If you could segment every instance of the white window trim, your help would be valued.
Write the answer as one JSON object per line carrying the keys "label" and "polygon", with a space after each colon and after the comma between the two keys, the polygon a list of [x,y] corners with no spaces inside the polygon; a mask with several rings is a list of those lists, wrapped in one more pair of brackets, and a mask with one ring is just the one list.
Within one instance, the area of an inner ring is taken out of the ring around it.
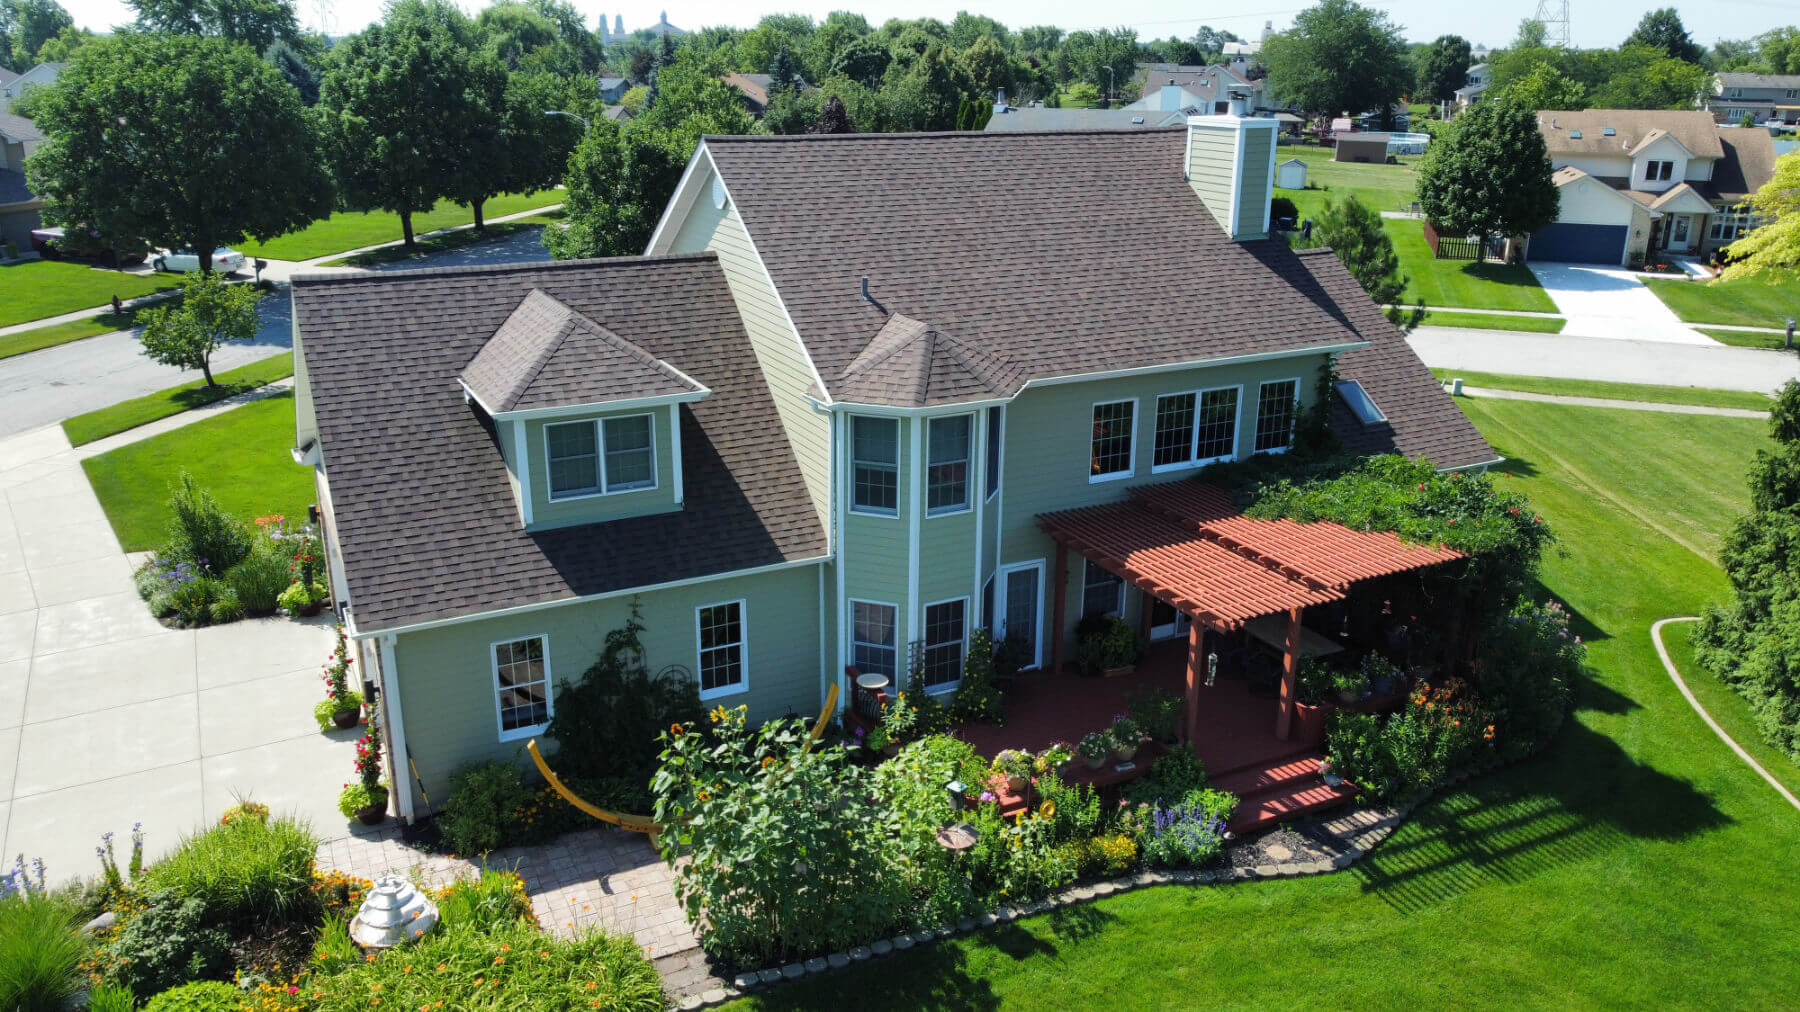
{"label": "white window trim", "polygon": [[[554,715],[554,684],[547,634],[531,634],[492,641],[488,647],[498,739],[503,742],[536,736],[546,729]],[[546,708],[546,720],[541,724],[527,726],[509,730],[504,727],[503,712],[500,700],[503,687],[500,682],[497,647],[525,641],[533,639],[540,640],[543,657]]]}
{"label": "white window trim", "polygon": [[930,428],[939,421],[959,417],[967,419],[964,453],[964,497],[961,503],[953,506],[927,507],[926,516],[932,518],[952,516],[973,511],[976,495],[973,485],[976,477],[974,456],[977,422],[974,412],[930,417],[925,420],[925,434],[926,454],[921,471],[926,503],[930,500],[931,483],[930,474],[931,468],[930,451],[931,439]]}
{"label": "white window trim", "polygon": [[[1250,444],[1252,455],[1259,453],[1278,454],[1284,453],[1293,447],[1294,433],[1291,428],[1299,423],[1298,408],[1295,408],[1295,415],[1291,420],[1287,443],[1281,446],[1260,450],[1256,449],[1259,434],[1255,429],[1250,433],[1251,440]],[[1290,382],[1294,384],[1294,403],[1298,403],[1301,377],[1296,376],[1260,381],[1258,388],[1258,409],[1255,421],[1257,430],[1260,428],[1260,407],[1263,387]]]}
{"label": "white window trim", "polygon": [[[1135,396],[1127,398],[1116,398],[1091,402],[1087,428],[1089,448],[1088,483],[1093,484],[1130,479],[1135,476],[1135,455],[1138,436],[1138,416],[1139,398]],[[1099,475],[1092,474],[1093,452],[1093,413],[1099,406],[1120,404],[1128,402],[1131,406],[1131,425],[1128,443],[1128,466],[1126,470]]]}
{"label": "white window trim", "polygon": [[1081,613],[1076,616],[1078,620],[1086,617],[1085,608],[1089,584],[1086,575],[1086,565],[1095,565],[1117,581],[1115,606],[1109,611],[1102,614],[1123,618],[1125,611],[1125,594],[1126,582],[1123,577],[1093,563],[1089,560],[1084,560],[1082,592],[1080,599],[1082,607]]}
{"label": "white window trim", "polygon": [[[1238,456],[1237,449],[1242,432],[1241,425],[1244,401],[1242,384],[1228,384],[1216,387],[1174,391],[1157,395],[1157,402],[1164,398],[1191,394],[1195,397],[1194,418],[1186,460],[1159,465],[1155,464],[1155,418],[1157,412],[1153,412],[1151,451],[1151,474],[1158,474],[1197,469],[1218,462],[1235,460]],[[1237,395],[1233,424],[1232,452],[1207,458],[1197,458],[1200,429],[1200,412],[1203,399],[1206,394],[1235,388]]]}
{"label": "white window trim", "polygon": [[[701,604],[695,607],[695,625],[696,663],[694,671],[700,699],[704,701],[747,692],[749,688],[749,619],[746,599],[739,598]],[[735,605],[739,608],[740,639],[738,643],[740,659],[740,678],[736,683],[709,690],[700,687],[703,668],[703,653],[701,627],[701,613],[707,609]]]}
{"label": "white window trim", "polygon": [[999,627],[1004,625],[1007,611],[1007,578],[1012,572],[1036,569],[1038,576],[1037,580],[1036,625],[1033,637],[1034,656],[1026,670],[1042,669],[1044,650],[1044,615],[1047,574],[1047,559],[1037,559],[1001,566],[996,575],[996,605],[995,609],[996,629],[989,632],[998,641],[1001,637]]}
{"label": "white window trim", "polygon": [[[961,601],[963,606],[962,638],[961,636],[963,665],[966,666],[969,654],[969,646],[971,627],[971,601],[967,595],[926,602],[922,605],[920,615],[920,639],[921,665],[924,665],[923,656],[933,645],[942,646],[948,645],[950,641],[936,645],[925,639],[929,627],[928,614],[930,609],[936,606]],[[958,677],[942,684],[933,686],[927,686],[925,691],[934,695],[953,692],[960,686],[961,677],[959,672]]]}
{"label": "white window trim", "polygon": [[[902,512],[900,508],[901,477],[905,462],[901,450],[903,424],[899,418],[854,413],[847,416],[849,420],[846,435],[846,459],[848,483],[848,512],[853,515],[893,519],[899,518]],[[860,417],[894,422],[894,441],[895,507],[889,510],[857,505],[856,499],[856,423]]]}
{"label": "white window trim", "polygon": [[859,644],[878,647],[878,644],[865,644],[856,639],[855,622],[855,606],[859,604],[890,609],[893,613],[894,633],[894,669],[891,686],[898,687],[903,674],[903,644],[900,637],[901,631],[899,621],[900,607],[898,603],[856,598],[848,598],[846,602],[846,639],[850,664],[856,664],[856,649]]}
{"label": "white window trim", "polygon": [[[1004,405],[995,405],[984,409],[986,422],[985,432],[990,440],[997,441],[997,453],[992,460],[994,477],[991,492],[985,492],[984,502],[991,502],[1000,494],[1004,472],[1006,411]],[[988,465],[987,450],[985,444],[982,448],[984,467]],[[993,423],[997,416],[999,423],[997,430]],[[988,474],[984,472],[984,481],[988,479]]]}
{"label": "white window trim", "polygon": [[[545,485],[547,500],[554,504],[603,497],[657,491],[660,487],[661,471],[656,450],[656,420],[654,411],[559,422],[545,422],[540,432],[546,470]],[[548,434],[551,428],[589,423],[595,430],[596,452],[596,477],[601,483],[600,490],[559,495],[555,492],[550,472],[551,462]],[[651,485],[613,490],[607,488],[606,461],[605,422],[640,417],[646,419],[649,427],[649,446],[651,462]]]}

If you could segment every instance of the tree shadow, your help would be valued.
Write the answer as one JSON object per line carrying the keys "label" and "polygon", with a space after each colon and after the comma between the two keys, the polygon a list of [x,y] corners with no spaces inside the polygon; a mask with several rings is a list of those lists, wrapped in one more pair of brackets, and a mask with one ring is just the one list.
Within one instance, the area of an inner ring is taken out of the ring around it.
{"label": "tree shadow", "polygon": [[1733,821],[1690,782],[1633,760],[1610,738],[1570,720],[1542,755],[1509,770],[1484,777],[1415,809],[1404,829],[1352,868],[1363,888],[1403,913],[1420,912],[1483,885],[1515,883],[1553,869],[1594,859],[1633,839],[1669,842],[1727,826]]}
{"label": "tree shadow", "polygon": [[1539,476],[1542,472],[1530,459],[1516,454],[1504,446],[1495,442],[1490,438],[1489,443],[1497,454],[1505,458],[1501,463],[1493,466],[1490,472],[1504,477],[1531,478]]}
{"label": "tree shadow", "polygon": [[1118,918],[1090,903],[1059,907],[1049,913],[1048,919],[1052,933],[1060,939],[1068,941],[1078,941],[1094,936],[1114,923]]}

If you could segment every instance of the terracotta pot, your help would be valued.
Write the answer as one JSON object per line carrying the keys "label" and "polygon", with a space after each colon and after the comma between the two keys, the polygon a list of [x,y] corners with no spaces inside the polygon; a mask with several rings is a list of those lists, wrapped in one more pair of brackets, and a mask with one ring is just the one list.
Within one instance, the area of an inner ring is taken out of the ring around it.
{"label": "terracotta pot", "polygon": [[1104,677],[1109,678],[1125,677],[1132,675],[1135,671],[1135,664],[1127,664],[1117,667],[1104,669],[1102,673]]}
{"label": "terracotta pot", "polygon": [[380,801],[369,805],[357,810],[356,817],[362,824],[372,826],[381,824],[387,817],[387,795],[382,795]]}
{"label": "terracotta pot", "polygon": [[1296,702],[1294,736],[1299,743],[1310,746],[1317,746],[1323,742],[1329,716],[1334,708],[1331,703],[1308,704]]}
{"label": "terracotta pot", "polygon": [[1019,776],[1009,776],[1007,779],[1007,788],[1009,792],[1016,796],[1023,796],[1024,792],[1028,789],[1030,782],[1029,777]]}
{"label": "terracotta pot", "polygon": [[357,725],[360,721],[360,707],[351,707],[334,711],[332,717],[332,723],[339,730],[349,729]]}

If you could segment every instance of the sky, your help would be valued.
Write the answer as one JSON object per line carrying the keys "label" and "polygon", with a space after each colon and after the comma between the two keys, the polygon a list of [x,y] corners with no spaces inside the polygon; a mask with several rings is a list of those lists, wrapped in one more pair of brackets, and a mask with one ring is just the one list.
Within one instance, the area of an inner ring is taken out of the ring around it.
{"label": "sky", "polygon": [[[947,22],[964,8],[1014,27],[1048,23],[1070,29],[1126,26],[1136,28],[1140,39],[1190,36],[1202,23],[1254,39],[1267,21],[1280,31],[1308,4],[1297,0],[1249,0],[1214,13],[1196,14],[1192,5],[1166,0],[1120,0],[1099,5],[1091,0],[812,0],[767,0],[748,4],[738,0],[572,0],[592,24],[600,14],[623,16],[627,31],[656,22],[665,3],[670,22],[685,29],[722,24],[749,27],[767,13],[807,13],[818,19],[835,9],[855,10],[876,25],[890,18],[936,17]],[[1498,48],[1512,37],[1520,20],[1536,15],[1539,0],[1508,0],[1471,6],[1437,0],[1361,1],[1387,12],[1411,41],[1428,41],[1442,34],[1456,33],[1476,43]],[[1690,0],[1675,4],[1691,34],[1704,46],[1724,38],[1746,38],[1777,26],[1800,22],[1800,4],[1793,0]],[[1617,46],[1646,11],[1666,4],[1644,0],[1568,0],[1573,44],[1583,48]],[[339,34],[357,31],[380,16],[382,0],[296,0],[303,25]],[[98,31],[132,20],[131,11],[122,0],[62,0],[80,26]],[[470,11],[486,5],[482,0],[457,0]],[[1111,16],[1102,24],[1093,20],[1098,9]]]}

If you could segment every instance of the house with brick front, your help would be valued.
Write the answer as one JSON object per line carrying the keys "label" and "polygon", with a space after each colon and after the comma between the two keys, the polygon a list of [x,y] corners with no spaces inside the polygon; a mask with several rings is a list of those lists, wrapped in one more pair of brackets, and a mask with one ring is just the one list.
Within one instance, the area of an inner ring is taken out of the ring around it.
{"label": "house with brick front", "polygon": [[[296,457],[313,467],[335,605],[356,640],[399,758],[393,798],[402,817],[424,814],[462,763],[511,756],[556,713],[558,681],[577,678],[636,606],[650,669],[691,681],[705,705],[746,706],[754,721],[846,702],[858,673],[936,693],[955,690],[977,629],[1017,642],[1029,674],[1060,668],[1080,617],[1114,613],[1156,638],[1195,644],[1263,616],[1297,630],[1303,609],[1341,596],[1344,581],[1431,561],[1396,543],[1356,549],[1356,571],[1324,565],[1356,536],[1283,563],[1279,544],[1233,552],[1184,523],[1218,523],[1216,498],[1171,495],[1208,464],[1286,451],[1301,413],[1319,409],[1351,450],[1427,457],[1441,468],[1483,468],[1497,457],[1330,251],[1297,251],[1269,232],[1276,121],[1225,114],[1155,130],[703,138],[642,257],[295,278]],[[1151,542],[1102,551],[1071,531],[1087,510],[1138,511],[1105,530]],[[1134,550],[1170,560],[1166,571],[1133,568]]]}

